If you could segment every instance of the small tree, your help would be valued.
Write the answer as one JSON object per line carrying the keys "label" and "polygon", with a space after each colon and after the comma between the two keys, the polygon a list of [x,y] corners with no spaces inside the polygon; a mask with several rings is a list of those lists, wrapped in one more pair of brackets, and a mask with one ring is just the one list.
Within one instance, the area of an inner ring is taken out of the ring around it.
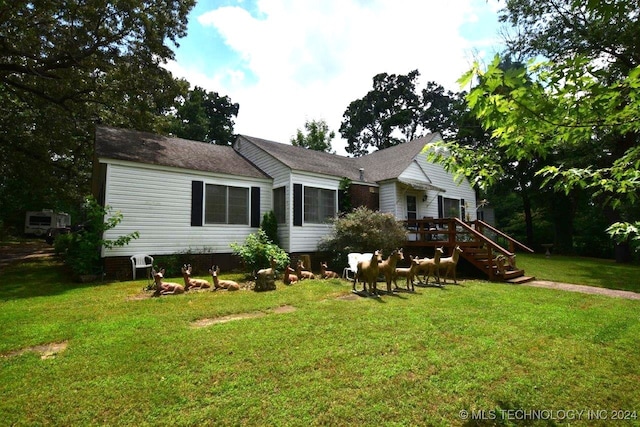
{"label": "small tree", "polygon": [[331,252],[335,255],[334,259],[345,266],[347,254],[351,252],[372,252],[376,250],[382,250],[385,255],[400,247],[407,239],[407,232],[403,225],[391,214],[375,212],[363,207],[358,207],[351,212],[333,220],[333,229],[330,235],[319,244],[319,250]]}
{"label": "small tree", "polygon": [[260,269],[269,267],[271,258],[275,259],[277,268],[282,269],[289,264],[289,257],[286,252],[271,241],[267,236],[264,230],[260,229],[255,233],[251,234],[246,238],[244,246],[236,243],[231,243],[230,246],[234,254],[241,257],[246,267],[253,273]]}
{"label": "small tree", "polygon": [[335,132],[329,129],[327,123],[323,120],[313,120],[305,122],[305,127],[307,134],[303,134],[302,130],[298,129],[295,137],[291,139],[292,145],[306,148],[318,151],[331,152],[331,142],[335,136]]}
{"label": "small tree", "polygon": [[276,217],[273,211],[269,211],[264,214],[262,222],[260,227],[265,233],[268,239],[275,244],[279,246],[278,230],[278,226]]}
{"label": "small tree", "polygon": [[114,228],[122,221],[123,217],[122,213],[118,212],[112,214],[110,206],[102,206],[92,197],[88,197],[85,202],[84,208],[87,219],[83,228],[77,232],[58,236],[55,242],[55,248],[56,252],[63,255],[65,262],[75,274],[80,276],[97,274],[101,269],[101,249],[126,246],[130,241],[139,237],[139,233],[136,231],[124,236],[121,236],[114,240],[105,240],[103,235],[106,231]]}

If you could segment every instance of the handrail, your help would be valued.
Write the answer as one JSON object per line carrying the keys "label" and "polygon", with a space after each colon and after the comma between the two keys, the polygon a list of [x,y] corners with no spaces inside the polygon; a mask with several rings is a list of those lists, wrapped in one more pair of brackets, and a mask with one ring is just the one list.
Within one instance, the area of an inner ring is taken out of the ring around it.
{"label": "handrail", "polygon": [[509,258],[515,255],[514,254],[505,249],[501,246],[496,243],[464,222],[457,218],[453,218],[455,224],[460,226],[465,229],[480,240],[486,244]]}
{"label": "handrail", "polygon": [[506,234],[487,223],[481,220],[476,220],[475,222],[487,228],[493,232],[504,238],[508,241],[518,246],[522,249],[531,253],[534,253],[534,250],[530,248]]}

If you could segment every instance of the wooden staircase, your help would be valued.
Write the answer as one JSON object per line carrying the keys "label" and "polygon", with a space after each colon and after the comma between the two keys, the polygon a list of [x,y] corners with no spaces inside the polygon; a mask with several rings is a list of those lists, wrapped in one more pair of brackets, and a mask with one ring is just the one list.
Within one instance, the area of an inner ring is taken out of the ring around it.
{"label": "wooden staircase", "polygon": [[[461,256],[485,275],[492,281],[501,281],[515,284],[524,283],[534,280],[534,277],[526,276],[524,270],[517,267],[515,251],[516,246],[527,252],[534,253],[531,249],[483,221],[478,220],[470,223],[464,222],[456,218],[449,218],[445,219],[432,219],[408,221],[409,230],[416,236],[412,241],[408,242],[408,246],[443,246],[447,248],[447,252],[451,253],[455,246],[459,246],[462,250]],[[508,242],[509,249],[504,248],[483,233],[488,232]]]}

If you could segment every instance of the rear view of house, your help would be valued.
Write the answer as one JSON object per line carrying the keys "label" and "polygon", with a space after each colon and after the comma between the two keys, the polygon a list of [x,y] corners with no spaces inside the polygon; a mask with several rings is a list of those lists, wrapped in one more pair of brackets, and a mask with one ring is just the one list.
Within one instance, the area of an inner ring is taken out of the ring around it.
{"label": "rear view of house", "polygon": [[98,200],[124,215],[120,226],[107,232],[108,239],[138,230],[140,237],[124,247],[103,250],[106,272],[129,271],[129,256],[136,253],[162,255],[184,252],[201,253],[228,268],[237,261],[231,255],[230,243],[242,243],[248,235],[256,231],[264,214],[271,210],[276,214],[281,247],[291,253],[315,252],[319,241],[331,230],[327,220],[339,212],[341,190],[347,182],[352,206],[363,205],[375,210],[393,214],[398,220],[455,217],[465,220],[475,220],[476,208],[475,192],[466,180],[458,184],[441,166],[427,161],[424,149],[427,144],[440,140],[439,134],[431,134],[413,141],[357,158],[350,158],[242,135],[238,137],[233,146],[219,146],[176,138],[108,127],[98,127],[96,131],[93,191]]}

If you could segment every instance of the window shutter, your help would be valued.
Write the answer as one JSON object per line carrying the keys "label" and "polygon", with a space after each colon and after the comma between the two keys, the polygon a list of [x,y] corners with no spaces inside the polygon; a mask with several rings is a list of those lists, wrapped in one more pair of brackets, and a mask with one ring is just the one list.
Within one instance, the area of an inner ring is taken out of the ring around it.
{"label": "window shutter", "polygon": [[443,196],[439,195],[437,199],[438,201],[438,218],[444,218],[444,203]]}
{"label": "window shutter", "polygon": [[461,218],[464,222],[466,219],[466,213],[465,200],[463,199],[460,200],[461,207],[460,208],[461,216],[460,220]]}
{"label": "window shutter", "polygon": [[294,206],[293,221],[293,226],[302,226],[303,210],[303,188],[302,184],[293,184],[293,202]]}
{"label": "window shutter", "polygon": [[260,226],[260,187],[251,187],[251,212],[250,227],[256,228]]}
{"label": "window shutter", "polygon": [[192,189],[191,212],[191,226],[203,226],[203,193],[204,183],[201,181],[192,181]]}

